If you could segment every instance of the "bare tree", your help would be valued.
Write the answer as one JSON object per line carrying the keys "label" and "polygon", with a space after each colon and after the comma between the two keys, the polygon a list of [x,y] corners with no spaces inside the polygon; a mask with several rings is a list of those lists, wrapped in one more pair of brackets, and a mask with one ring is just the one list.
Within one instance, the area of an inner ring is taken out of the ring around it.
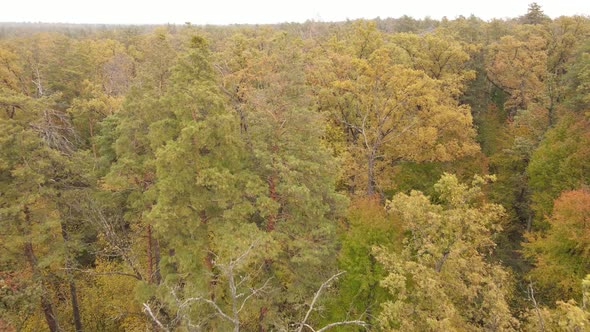
{"label": "bare tree", "polygon": [[76,144],[79,138],[66,113],[50,108],[46,108],[41,111],[39,119],[29,125],[34,130],[38,133],[38,134],[49,147],[68,155],[74,152]]}
{"label": "bare tree", "polygon": [[259,242],[255,240],[249,245],[247,249],[238,256],[234,258],[230,258],[227,263],[220,263],[221,259],[215,253],[211,253],[215,258],[213,262],[214,266],[221,271],[221,274],[227,278],[227,288],[230,301],[230,309],[224,309],[225,306],[213,299],[201,296],[187,298],[183,300],[177,296],[177,290],[173,288],[168,289],[176,304],[177,309],[174,317],[169,324],[165,324],[158,318],[157,311],[152,308],[149,303],[143,303],[144,311],[150,319],[154,321],[156,325],[165,331],[170,331],[172,326],[179,324],[185,324],[188,329],[192,331],[197,331],[201,329],[199,324],[194,323],[188,313],[191,305],[195,303],[203,303],[211,307],[214,311],[215,315],[230,323],[233,327],[234,332],[240,332],[240,314],[246,306],[249,300],[266,292],[269,287],[270,277],[260,287],[244,287],[246,282],[253,279],[253,275],[249,273],[240,273],[241,268],[246,264],[246,259]]}
{"label": "bare tree", "polygon": [[139,261],[131,247],[132,245],[131,241],[124,230],[124,222],[121,214],[117,213],[112,213],[106,208],[95,201],[90,195],[86,193],[77,204],[70,204],[70,208],[75,209],[80,213],[88,224],[103,236],[108,245],[103,251],[95,253],[98,255],[110,257],[118,257],[122,259],[131,270],[131,273],[123,272],[108,272],[98,273],[91,271],[79,270],[79,272],[84,272],[96,275],[116,275],[129,276],[139,280],[144,280],[148,279],[141,273],[141,267]]}
{"label": "bare tree", "polygon": [[527,290],[529,296],[529,300],[532,302],[539,322],[540,330],[542,332],[546,331],[545,330],[543,318],[540,311],[539,306],[535,298],[534,293],[533,285],[532,281],[529,280],[529,284]]}

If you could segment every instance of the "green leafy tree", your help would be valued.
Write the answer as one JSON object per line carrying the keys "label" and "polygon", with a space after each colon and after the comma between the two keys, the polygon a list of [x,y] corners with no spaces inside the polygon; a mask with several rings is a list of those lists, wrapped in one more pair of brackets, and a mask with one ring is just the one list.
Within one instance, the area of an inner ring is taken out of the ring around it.
{"label": "green leafy tree", "polygon": [[[269,254],[265,249],[261,255],[259,247],[248,249],[250,242],[261,236],[255,224],[248,221],[256,211],[256,196],[264,187],[245,167],[245,150],[239,136],[238,124],[233,114],[226,110],[224,100],[217,86],[213,69],[210,64],[208,46],[203,38],[194,36],[187,52],[182,55],[172,70],[171,85],[163,99],[172,112],[171,117],[155,123],[150,128],[150,137],[153,142],[162,142],[156,153],[156,203],[147,218],[158,235],[160,245],[169,254],[163,254],[161,264],[163,282],[161,294],[168,294],[168,289],[183,288],[174,293],[181,300],[191,297],[204,297],[201,305],[216,304],[208,309],[225,308],[229,304],[221,300],[210,302],[217,298],[223,299],[227,290],[222,284],[221,279],[229,278],[227,282],[233,283],[233,278],[244,272],[243,265],[254,268],[251,259]],[[248,263],[236,260],[246,251],[257,253],[248,255]],[[242,233],[243,243],[239,243],[229,237]],[[239,327],[237,312],[233,312],[231,323]],[[192,317],[193,321],[205,320],[206,314],[199,317]],[[221,324],[228,317],[221,315]],[[236,284],[228,288],[235,291]],[[178,323],[186,324],[191,320]]]}
{"label": "green leafy tree", "polygon": [[[99,144],[98,149],[104,157],[103,162],[111,163],[102,181],[102,188],[125,197],[126,202],[121,212],[128,224],[129,233],[124,236],[132,242],[131,248],[137,259],[127,260],[127,269],[135,274],[139,279],[157,283],[160,279],[158,270],[159,260],[159,245],[152,233],[152,226],[146,218],[156,200],[156,192],[154,186],[156,179],[155,153],[171,136],[175,128],[170,126],[175,125],[173,112],[167,108],[164,97],[169,85],[170,71],[176,56],[176,51],[172,46],[171,36],[165,29],[158,29],[152,34],[145,36],[139,43],[139,49],[133,54],[138,58],[137,75],[124,101],[120,111],[107,117],[101,124],[103,126],[101,134],[96,140]],[[99,102],[96,111],[104,108],[106,104]]]}
{"label": "green leafy tree", "polygon": [[[347,273],[340,277],[339,282],[328,298],[323,302],[327,308],[322,315],[326,322],[334,321],[344,317],[362,317],[367,324],[373,325],[381,310],[380,304],[390,299],[390,295],[385,288],[381,287],[380,282],[386,275],[384,268],[377,260],[373,251],[373,247],[380,246],[391,252],[400,252],[403,234],[401,225],[387,213],[380,202],[373,198],[366,198],[362,197],[352,201],[347,211],[346,217],[341,226],[341,248],[338,254],[339,268]],[[351,326],[350,331],[355,330]]]}
{"label": "green leafy tree", "polygon": [[541,7],[538,3],[534,2],[530,4],[529,3],[527,12],[528,13],[523,16],[521,21],[525,24],[541,24],[549,20],[550,20],[548,16],[545,15]]}
{"label": "green leafy tree", "polygon": [[551,303],[560,299],[569,299],[583,293],[579,282],[585,275],[589,266],[590,239],[587,237],[588,231],[587,221],[590,215],[590,194],[585,190],[564,191],[555,201],[553,211],[549,220],[549,228],[545,234],[529,234],[528,238],[529,242],[524,244],[525,252],[533,261],[535,267],[530,273],[540,288],[538,292],[542,300],[547,300]]}
{"label": "green leafy tree", "polygon": [[549,130],[532,156],[527,171],[530,178],[529,182],[532,192],[532,207],[535,214],[536,225],[541,228],[545,225],[544,218],[551,214],[554,200],[559,196],[562,191],[576,189],[588,182],[590,178],[590,171],[587,166],[590,159],[590,151],[588,147],[590,143],[590,136],[588,132],[590,122],[587,118],[577,115],[566,115],[557,123],[555,127]]}
{"label": "green leafy tree", "polygon": [[[551,308],[539,306],[533,296],[529,294],[534,305],[534,308],[528,310],[525,316],[525,320],[524,331],[583,331],[587,330],[590,323],[590,313],[587,308],[587,302],[589,297],[590,279],[587,275],[582,281],[582,298],[581,307],[575,300],[563,301],[557,301],[555,308]],[[528,291],[532,294],[532,285]]]}
{"label": "green leafy tree", "polygon": [[322,118],[312,110],[309,90],[305,87],[304,64],[299,39],[281,33],[275,34],[264,31],[251,37],[239,36],[234,42],[228,66],[223,68],[222,87],[232,102],[232,106],[240,118],[241,136],[251,157],[249,163],[259,182],[265,184],[266,190],[257,199],[260,211],[254,221],[263,229],[270,233],[281,246],[280,254],[269,266],[269,273],[279,284],[280,294],[273,298],[272,307],[260,308],[264,325],[281,324],[298,319],[300,311],[296,308],[311,296],[317,285],[327,278],[333,270],[335,264],[330,263],[336,249],[335,218],[340,215],[346,199],[335,191],[335,180],[338,173],[338,166],[321,140],[323,125]]}
{"label": "green leafy tree", "polygon": [[[3,242],[7,244],[3,270],[24,276],[21,287],[11,288],[14,292],[6,297],[16,302],[27,315],[13,316],[15,325],[39,328],[38,312],[29,304],[39,301],[49,331],[60,330],[60,322],[73,321],[75,330],[82,329],[75,278],[70,269],[75,265],[81,245],[76,237],[84,231],[79,230],[77,221],[69,218],[67,207],[63,204],[72,192],[89,184],[83,174],[86,169],[85,154],[75,152],[76,134],[66,115],[60,111],[60,93],[51,95],[44,88],[46,82],[39,80],[35,83],[37,90],[29,90],[24,82],[28,67],[9,52],[2,52],[4,81],[0,89],[0,98],[2,106],[7,112],[0,115],[2,129],[2,177],[1,201],[2,226],[5,231]],[[56,295],[65,290],[65,284],[69,289],[73,317],[69,318],[66,310],[59,310],[62,303],[55,303]],[[9,311],[10,316],[17,311]]]}

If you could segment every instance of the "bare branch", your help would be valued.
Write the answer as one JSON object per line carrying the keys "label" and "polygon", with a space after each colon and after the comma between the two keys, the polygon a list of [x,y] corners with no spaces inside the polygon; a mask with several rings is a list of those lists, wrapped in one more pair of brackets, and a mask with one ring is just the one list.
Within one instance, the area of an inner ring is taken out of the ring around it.
{"label": "bare branch", "polygon": [[143,303],[144,312],[148,314],[153,321],[162,329],[165,331],[171,331],[161,323],[152,311],[148,304],[147,303]]}
{"label": "bare branch", "polygon": [[[188,315],[190,306],[196,302],[205,303],[213,309],[214,314],[206,319],[209,319],[214,316],[218,316],[233,325],[233,331],[238,332],[241,324],[239,314],[245,307],[249,300],[262,293],[268,288],[271,278],[267,279],[262,285],[256,288],[239,288],[247,280],[253,281],[254,277],[249,274],[242,276],[239,275],[239,268],[244,262],[246,258],[256,246],[259,241],[255,238],[246,249],[234,258],[224,259],[214,252],[209,251],[210,255],[215,258],[213,264],[222,271],[221,275],[227,278],[227,285],[229,293],[229,303],[216,301],[202,296],[192,297],[181,300],[178,296],[175,288],[169,288],[170,293],[175,302],[176,309],[173,318],[170,322],[170,326],[175,326],[182,322],[186,326],[195,326]],[[225,263],[220,262],[225,261]]]}
{"label": "bare branch", "polygon": [[191,298],[186,300],[189,301],[201,301],[206,303],[213,307],[218,313],[221,316],[225,319],[234,324],[236,324],[237,321],[233,318],[225,313],[223,311],[214,301],[204,298]]}
{"label": "bare branch", "polygon": [[255,296],[259,293],[263,292],[272,278],[268,278],[264,284],[260,287],[255,289],[251,289],[251,293],[247,296],[244,299],[239,309],[238,308],[238,313],[241,312],[244,307],[246,303],[251,297]]}
{"label": "bare branch", "polygon": [[333,327],[345,325],[355,325],[367,328],[369,326],[366,322],[359,320],[354,320],[350,321],[344,321],[336,322],[329,324],[318,330],[315,332],[323,332]]}
{"label": "bare branch", "polygon": [[340,272],[335,274],[323,283],[315,294],[309,306],[309,308],[304,318],[300,324],[299,322],[299,327],[297,331],[302,332],[303,331],[303,327],[306,326],[306,323],[310,315],[314,308],[316,302],[324,289],[329,286],[330,283],[335,279],[341,275],[342,275],[347,272],[346,271],[342,271]]}
{"label": "bare branch", "polygon": [[532,281],[529,280],[528,291],[529,298],[532,302],[539,321],[540,326],[540,330],[543,332],[545,331],[544,322],[537,302],[534,296],[534,291]]}

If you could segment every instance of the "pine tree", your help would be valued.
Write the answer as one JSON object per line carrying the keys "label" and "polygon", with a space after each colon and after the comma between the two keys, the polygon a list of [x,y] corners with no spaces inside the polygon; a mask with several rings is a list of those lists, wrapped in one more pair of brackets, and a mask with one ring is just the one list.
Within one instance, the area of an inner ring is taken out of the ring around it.
{"label": "pine tree", "polygon": [[522,22],[526,24],[541,24],[549,19],[544,13],[541,6],[535,2],[532,3],[528,5],[527,14],[522,18]]}
{"label": "pine tree", "polygon": [[[310,95],[304,80],[304,59],[300,47],[301,40],[286,34],[264,32],[249,38],[240,38],[235,41],[231,67],[225,68],[222,86],[230,98],[241,122],[241,136],[251,157],[248,162],[259,182],[265,185],[264,193],[257,198],[258,216],[254,219],[258,226],[270,234],[280,245],[280,251],[277,258],[269,262],[268,274],[274,278],[280,291],[267,305],[261,308],[261,326],[279,326],[298,319],[302,313],[296,308],[309,298],[321,283],[330,276],[336,266],[330,263],[335,251],[335,218],[340,215],[345,199],[335,191],[335,181],[338,170],[335,161],[321,141],[323,125],[321,116],[312,111]],[[255,45],[263,45],[258,50],[253,52]],[[245,52],[244,43],[251,46]]]}

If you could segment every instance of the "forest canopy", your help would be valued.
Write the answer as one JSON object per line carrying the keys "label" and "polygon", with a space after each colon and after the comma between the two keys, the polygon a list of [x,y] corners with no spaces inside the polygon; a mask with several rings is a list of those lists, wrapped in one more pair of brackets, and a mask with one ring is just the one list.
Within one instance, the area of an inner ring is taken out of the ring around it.
{"label": "forest canopy", "polygon": [[204,26],[191,25],[135,26],[0,23],[0,331],[14,331],[578,331],[590,331],[590,17],[566,16],[550,19],[535,2],[518,18],[484,21],[474,16],[443,20],[402,18],[260,25]]}

